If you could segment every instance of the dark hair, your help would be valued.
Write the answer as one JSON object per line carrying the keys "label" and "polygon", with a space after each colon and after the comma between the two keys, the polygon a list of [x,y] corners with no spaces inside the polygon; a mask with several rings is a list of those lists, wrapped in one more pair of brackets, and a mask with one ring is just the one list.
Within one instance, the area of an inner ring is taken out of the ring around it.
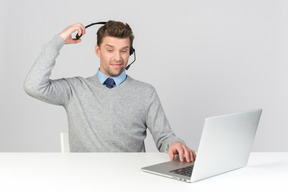
{"label": "dark hair", "polygon": [[129,38],[130,40],[130,45],[132,48],[134,37],[132,30],[128,24],[116,21],[109,20],[104,26],[100,27],[98,31],[97,32],[97,45],[100,46],[103,41],[103,38],[107,36],[109,36],[119,38]]}

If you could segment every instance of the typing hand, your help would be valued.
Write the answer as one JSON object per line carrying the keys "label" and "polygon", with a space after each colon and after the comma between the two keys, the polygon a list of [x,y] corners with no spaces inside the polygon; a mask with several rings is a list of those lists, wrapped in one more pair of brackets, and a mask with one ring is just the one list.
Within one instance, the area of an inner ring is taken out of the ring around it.
{"label": "typing hand", "polygon": [[85,27],[80,23],[76,23],[78,24],[74,24],[69,26],[60,33],[59,35],[64,39],[66,44],[73,44],[81,42],[81,39],[79,39],[77,40],[72,38],[72,34],[77,31],[78,31],[78,35],[81,36],[79,35],[84,35],[86,32]]}
{"label": "typing hand", "polygon": [[174,157],[177,153],[179,156],[179,158],[182,163],[184,160],[184,155],[187,162],[194,162],[195,158],[196,158],[195,151],[191,150],[190,148],[183,144],[179,142],[175,142],[171,144],[168,152],[170,159],[170,160],[174,160]]}

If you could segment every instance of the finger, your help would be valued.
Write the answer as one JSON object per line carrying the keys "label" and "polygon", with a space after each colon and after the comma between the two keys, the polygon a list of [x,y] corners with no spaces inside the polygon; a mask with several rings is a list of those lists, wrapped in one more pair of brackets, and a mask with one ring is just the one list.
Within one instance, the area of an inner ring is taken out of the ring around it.
{"label": "finger", "polygon": [[81,42],[81,39],[77,39],[79,40],[73,40],[73,43],[76,44]]}
{"label": "finger", "polygon": [[86,32],[85,27],[80,23],[76,24],[76,25],[78,29],[78,35],[81,36],[79,35],[84,35]]}
{"label": "finger", "polygon": [[190,157],[189,158],[191,162],[194,162],[195,159],[194,158],[193,150],[189,149],[189,153]]}
{"label": "finger", "polygon": [[83,35],[83,30],[80,26],[77,30],[78,31],[78,35],[81,36]]}
{"label": "finger", "polygon": [[191,156],[191,160],[192,162],[195,161],[195,156],[196,158],[195,153],[194,151],[190,149]]}
{"label": "finger", "polygon": [[72,25],[68,27],[67,30],[68,35],[71,36],[74,32],[78,31],[79,33],[79,27],[75,26],[76,25]]}
{"label": "finger", "polygon": [[85,29],[85,26],[83,24],[79,23],[78,23],[73,26],[78,26],[76,27],[81,28],[81,29],[84,33]]}
{"label": "finger", "polygon": [[71,40],[66,43],[69,44],[76,44],[81,42],[81,39],[75,40],[77,39],[72,39],[71,37]]}
{"label": "finger", "polygon": [[174,154],[172,150],[171,149],[168,151],[169,157],[171,161],[174,160]]}
{"label": "finger", "polygon": [[190,161],[193,162],[194,161],[194,157],[193,150],[189,150],[190,156]]}
{"label": "finger", "polygon": [[194,150],[193,149],[193,154],[194,162],[196,159],[196,154]]}
{"label": "finger", "polygon": [[73,24],[75,25],[71,25],[66,28],[63,32],[66,34],[67,38],[72,36],[73,33],[77,31],[78,36],[80,34],[82,34],[82,30],[79,24]]}
{"label": "finger", "polygon": [[59,34],[65,41],[66,44],[74,43],[74,41],[73,41],[71,36],[73,32],[74,33],[77,29],[78,28],[73,25],[72,25],[70,26],[69,26]]}
{"label": "finger", "polygon": [[[190,162],[190,155],[188,149],[185,145],[181,145],[181,146],[183,150],[183,161],[185,161],[186,158],[187,163],[188,162]],[[184,153],[185,155],[185,159],[184,158]]]}
{"label": "finger", "polygon": [[169,156],[171,160],[175,160],[175,156],[177,153],[177,149],[175,148],[170,148],[168,152]]}
{"label": "finger", "polygon": [[185,155],[187,163],[188,162],[193,161],[193,157],[192,150],[188,147],[186,146],[187,151],[185,151]]}
{"label": "finger", "polygon": [[81,23],[80,25],[84,36],[85,33],[86,35],[86,29]]}
{"label": "finger", "polygon": [[187,149],[188,156],[186,156],[186,161],[189,163],[194,161],[194,159],[193,150],[192,150],[188,147],[186,145]]}
{"label": "finger", "polygon": [[184,150],[182,146],[180,147],[177,148],[177,149],[179,156],[180,161],[183,162],[184,158]]}
{"label": "finger", "polygon": [[77,33],[80,37],[83,33],[82,30],[80,26],[73,26],[73,34],[76,30],[77,32]]}

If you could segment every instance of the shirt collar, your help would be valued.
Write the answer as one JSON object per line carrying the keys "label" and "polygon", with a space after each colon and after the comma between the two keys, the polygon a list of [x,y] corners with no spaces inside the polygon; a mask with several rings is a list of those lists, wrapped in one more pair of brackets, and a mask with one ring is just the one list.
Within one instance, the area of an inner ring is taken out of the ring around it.
{"label": "shirt collar", "polygon": [[[111,77],[115,82],[116,86],[120,85],[126,78],[126,70],[124,70],[120,75],[115,77]],[[110,77],[100,71],[100,67],[97,72],[97,77],[99,82],[102,84],[106,81],[107,77],[108,78]]]}

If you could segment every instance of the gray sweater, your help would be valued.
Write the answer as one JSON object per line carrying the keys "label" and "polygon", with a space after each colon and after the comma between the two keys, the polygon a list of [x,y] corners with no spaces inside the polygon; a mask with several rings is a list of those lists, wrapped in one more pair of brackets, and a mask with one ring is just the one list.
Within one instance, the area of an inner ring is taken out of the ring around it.
{"label": "gray sweater", "polygon": [[55,35],[55,37],[44,47],[42,52],[36,60],[24,84],[24,89],[29,95],[38,99],[49,103],[63,106],[66,111],[68,119],[70,148],[71,152],[139,152],[143,151],[143,142],[146,136],[147,127],[151,133],[159,151],[163,152],[167,152],[171,143],[178,141],[183,143],[183,141],[177,138],[172,131],[166,118],[159,99],[155,90],[151,85],[135,80],[129,76],[124,82],[115,88],[109,89],[105,86],[99,83],[96,75],[86,78],[78,77],[53,80],[49,79],[59,53],[65,42],[59,35]]}

